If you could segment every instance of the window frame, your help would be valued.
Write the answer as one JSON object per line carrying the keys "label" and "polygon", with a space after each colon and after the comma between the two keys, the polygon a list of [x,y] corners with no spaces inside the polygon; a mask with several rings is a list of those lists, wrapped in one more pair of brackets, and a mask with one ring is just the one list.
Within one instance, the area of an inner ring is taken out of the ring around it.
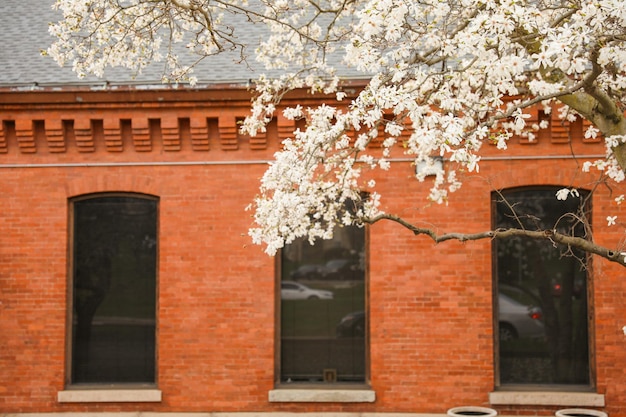
{"label": "window frame", "polygon": [[[66,296],[66,333],[64,379],[65,390],[58,392],[57,402],[117,402],[116,397],[120,399],[120,389],[127,392],[127,398],[122,401],[143,402],[161,402],[161,391],[153,389],[158,386],[158,326],[159,295],[160,207],[160,197],[152,195],[134,192],[99,192],[79,195],[68,199],[68,217],[67,262],[66,281],[67,285]],[[75,203],[83,201],[104,198],[116,198],[114,197],[131,198],[152,201],[156,203],[155,231],[157,244],[155,250],[155,306],[154,319],[155,323],[154,338],[154,380],[150,382],[76,382],[72,380],[74,361],[73,354],[73,343],[74,331],[73,327],[74,313],[74,296],[75,286],[74,268],[76,260],[74,251],[75,237]],[[105,395],[93,394],[99,391]]]}
{"label": "window frame", "polygon": [[286,383],[282,381],[281,357],[282,347],[282,303],[281,294],[283,250],[280,250],[274,258],[275,268],[275,294],[274,298],[275,320],[274,381],[274,390],[269,391],[269,402],[375,402],[375,392],[370,390],[371,385],[370,370],[370,326],[369,263],[369,226],[362,226],[363,232],[364,260],[364,292],[365,328],[364,347],[365,351],[364,360],[364,382],[300,382]]}
{"label": "window frame", "polygon": [[[571,405],[581,405],[598,404],[604,400],[595,399],[589,400],[584,396],[595,392],[597,388],[596,379],[596,362],[594,320],[595,316],[593,298],[593,278],[592,257],[585,252],[585,260],[587,268],[586,279],[587,323],[588,365],[589,384],[544,384],[522,383],[501,383],[500,378],[500,352],[498,298],[499,282],[497,274],[498,268],[497,242],[493,241],[491,250],[492,264],[491,282],[492,286],[492,314],[493,344],[494,384],[495,392],[489,395],[494,397],[490,404],[527,404],[534,403],[546,405],[558,404],[558,397],[550,397],[550,393],[559,394],[570,393],[575,396],[579,395],[583,400],[578,401],[574,398]],[[498,200],[507,194],[512,194],[522,191],[552,191],[556,200],[556,192],[564,186],[552,185],[528,185],[501,189],[491,192],[491,217],[492,229],[497,228],[497,210]],[[585,202],[585,211],[589,225],[592,225],[592,191],[582,189],[588,196]],[[534,390],[547,397],[539,399],[532,396]],[[520,399],[520,392],[524,398],[531,397],[530,402]],[[506,392],[510,392],[514,397],[509,398]]]}

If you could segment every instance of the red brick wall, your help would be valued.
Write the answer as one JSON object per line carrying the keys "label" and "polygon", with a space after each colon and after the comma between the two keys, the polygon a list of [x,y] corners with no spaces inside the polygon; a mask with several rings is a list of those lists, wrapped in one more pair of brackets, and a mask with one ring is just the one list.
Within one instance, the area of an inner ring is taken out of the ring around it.
{"label": "red brick wall", "polygon": [[[236,121],[247,113],[246,95],[237,92],[228,100],[202,92],[162,94],[166,100],[123,92],[114,100],[107,93],[86,95],[81,104],[53,95],[37,105],[38,96],[10,96],[16,104],[0,106],[0,244],[0,412],[71,411],[313,411],[442,412],[457,405],[488,405],[488,394],[494,387],[490,241],[435,243],[390,223],[379,223],[369,228],[370,375],[377,399],[374,404],[274,404],[266,399],[274,383],[275,261],[245,236],[252,220],[245,208],[255,196],[264,165],[293,126],[279,119],[264,138],[250,140],[236,134]],[[58,404],[56,394],[65,387],[68,247],[68,199],[77,195],[108,191],[140,192],[159,196],[158,387],[164,393],[161,404]],[[385,209],[424,226],[435,226],[440,232],[483,231],[491,227],[490,194],[493,189],[527,185],[556,185],[590,188],[595,176],[582,174],[576,160],[553,155],[601,155],[603,146],[574,137],[572,146],[544,137],[535,144],[521,144],[515,138],[507,154],[491,149],[478,174],[467,174],[463,188],[453,195],[448,206],[429,205],[425,198],[428,183],[413,181],[410,163],[394,162],[389,176],[376,173]],[[626,322],[626,290],[622,269],[596,258],[592,262],[597,392],[606,394],[607,410],[612,416],[626,415],[626,339],[620,329]],[[594,238],[611,247],[623,240],[624,226],[606,228],[606,216],[616,211],[611,201],[624,187],[601,187],[593,202]],[[507,414],[552,413],[551,407],[494,407]],[[544,159],[496,159],[506,155],[537,156]]]}

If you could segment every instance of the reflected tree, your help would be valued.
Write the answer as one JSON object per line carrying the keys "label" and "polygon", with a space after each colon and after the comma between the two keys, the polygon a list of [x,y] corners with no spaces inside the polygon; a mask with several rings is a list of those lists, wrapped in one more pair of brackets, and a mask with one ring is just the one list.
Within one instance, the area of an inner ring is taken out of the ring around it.
{"label": "reflected tree", "polygon": [[[587,262],[584,253],[577,249],[549,241],[519,236],[506,239],[498,239],[495,244],[498,286],[500,291],[506,292],[513,288],[528,297],[517,297],[522,304],[535,303],[541,308],[543,325],[545,329],[544,340],[519,340],[511,342],[501,342],[500,365],[504,371],[501,382],[570,383],[585,384],[589,382],[586,277]],[[588,231],[588,193],[582,191],[579,197],[561,201],[554,199],[554,188],[515,190],[497,194],[494,200],[496,211],[496,228],[518,228],[522,230],[555,230],[564,235],[584,238]],[[547,356],[550,374],[532,373],[533,366],[521,366],[510,372],[506,368],[512,366],[513,359],[523,354],[535,358],[535,369]]]}

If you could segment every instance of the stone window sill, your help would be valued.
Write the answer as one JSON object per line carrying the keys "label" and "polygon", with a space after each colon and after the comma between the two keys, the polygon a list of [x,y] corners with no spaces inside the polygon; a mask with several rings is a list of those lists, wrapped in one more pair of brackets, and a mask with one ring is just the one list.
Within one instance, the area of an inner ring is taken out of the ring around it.
{"label": "stone window sill", "polygon": [[580,392],[520,391],[497,391],[489,393],[489,401],[491,405],[535,405],[558,406],[581,407],[605,407],[605,399],[603,394],[584,392]]}
{"label": "stone window sill", "polygon": [[106,389],[93,388],[89,389],[69,389],[57,392],[57,399],[59,403],[86,403],[141,402],[160,402],[162,398],[162,394],[161,390],[155,389],[142,389],[138,388],[120,389]]}
{"label": "stone window sill", "polygon": [[324,403],[328,402],[337,403],[371,403],[375,401],[375,391],[367,389],[297,389],[290,388],[286,389],[276,389],[269,391],[269,402],[303,402]]}

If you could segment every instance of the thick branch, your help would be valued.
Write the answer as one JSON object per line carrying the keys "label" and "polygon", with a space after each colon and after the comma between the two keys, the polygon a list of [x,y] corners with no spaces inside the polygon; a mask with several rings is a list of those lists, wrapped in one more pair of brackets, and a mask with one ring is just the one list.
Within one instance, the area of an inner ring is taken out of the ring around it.
{"label": "thick branch", "polygon": [[432,229],[419,227],[410,223],[398,216],[387,214],[381,214],[372,218],[362,219],[363,223],[372,224],[382,220],[389,220],[399,224],[411,231],[416,235],[425,235],[429,237],[436,243],[441,243],[446,241],[455,240],[463,242],[485,239],[503,239],[513,237],[526,237],[539,240],[546,240],[558,244],[562,244],[572,248],[576,248],[590,254],[594,254],[626,267],[626,255],[618,250],[612,250],[596,244],[593,242],[580,237],[563,234],[555,230],[529,230],[513,228],[491,230],[475,233],[447,233],[439,234]]}
{"label": "thick branch", "polygon": [[[596,61],[597,57],[597,53],[591,53],[593,69],[587,77],[583,81],[584,85],[583,90],[576,93],[558,98],[560,101],[579,112],[584,117],[590,121],[607,137],[615,135],[626,135],[626,119],[621,108],[617,104],[616,100],[598,86],[595,82],[602,70]],[[613,152],[620,167],[626,171],[626,144],[623,143],[613,148]]]}
{"label": "thick branch", "polygon": [[[615,135],[626,135],[626,119],[615,97],[611,96],[610,92],[601,89],[596,82],[599,76],[603,73],[604,69],[598,62],[600,46],[603,42],[598,42],[590,47],[588,58],[591,65],[591,71],[579,82],[566,89],[553,97],[580,113],[585,118],[590,121],[607,137]],[[517,41],[530,54],[539,52],[541,44],[541,38],[535,33],[530,33],[519,27]],[[559,70],[552,68],[541,67],[539,71],[545,80],[549,81],[558,82],[566,80],[567,76]],[[626,171],[626,144],[621,144],[612,149],[618,163],[622,169]],[[553,27],[559,26],[577,11],[573,7],[553,22]]]}

